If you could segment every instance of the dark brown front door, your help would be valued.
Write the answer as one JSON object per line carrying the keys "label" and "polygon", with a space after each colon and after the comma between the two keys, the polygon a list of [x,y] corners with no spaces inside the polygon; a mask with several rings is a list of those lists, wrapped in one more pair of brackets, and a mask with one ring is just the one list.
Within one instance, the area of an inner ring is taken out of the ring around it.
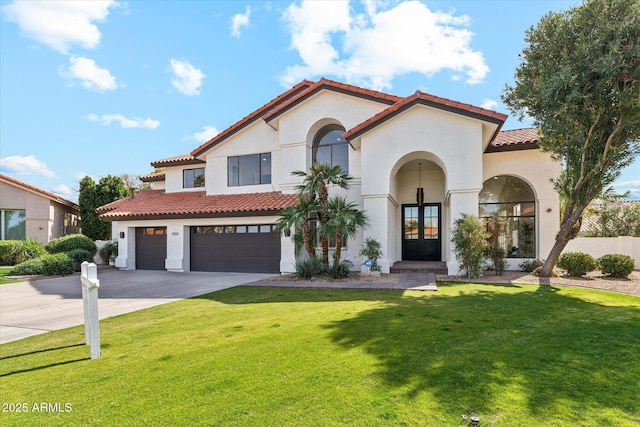
{"label": "dark brown front door", "polygon": [[412,205],[402,205],[402,260],[441,261],[441,249],[440,204],[426,204],[422,206]]}

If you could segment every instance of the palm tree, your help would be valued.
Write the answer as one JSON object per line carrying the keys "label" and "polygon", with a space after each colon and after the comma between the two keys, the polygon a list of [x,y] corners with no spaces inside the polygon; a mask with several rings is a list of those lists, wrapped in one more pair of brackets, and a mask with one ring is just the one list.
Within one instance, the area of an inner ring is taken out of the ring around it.
{"label": "palm tree", "polygon": [[314,197],[304,194],[299,197],[297,204],[281,211],[281,216],[276,223],[276,228],[278,231],[287,230],[294,226],[294,233],[295,251],[297,255],[303,245],[310,259],[316,256],[314,243],[315,239],[311,234],[308,223],[308,219],[311,213],[316,211],[317,205]]}
{"label": "palm tree", "polygon": [[334,197],[328,200],[328,220],[325,226],[320,230],[323,237],[331,237],[335,236],[336,242],[336,247],[334,263],[339,264],[341,256],[342,243],[343,239],[352,237],[357,233],[359,229],[365,227],[368,221],[365,213],[358,209],[355,203],[349,202],[343,197]]}
{"label": "palm tree", "polygon": [[[332,166],[326,163],[314,163],[310,167],[309,173],[302,171],[296,171],[292,172],[293,175],[303,177],[303,183],[296,188],[301,196],[304,194],[310,195],[317,200],[317,212],[320,225],[319,229],[325,229],[329,220],[328,211],[328,187],[331,185],[344,189],[348,189],[352,178],[345,173],[340,166]],[[323,262],[328,266],[329,260],[329,241],[328,237],[325,233],[321,233],[321,238]]]}

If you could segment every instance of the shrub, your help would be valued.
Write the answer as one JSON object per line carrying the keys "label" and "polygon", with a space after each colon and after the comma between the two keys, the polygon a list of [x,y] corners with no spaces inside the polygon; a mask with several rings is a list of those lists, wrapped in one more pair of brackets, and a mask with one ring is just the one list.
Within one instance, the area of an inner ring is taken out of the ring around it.
{"label": "shrub", "polygon": [[349,276],[354,265],[351,261],[347,260],[343,260],[338,262],[335,262],[329,267],[327,272],[332,279],[338,279],[345,278]]}
{"label": "shrub", "polygon": [[599,258],[597,261],[603,274],[609,276],[622,278],[626,277],[634,270],[635,264],[633,259],[629,256],[621,254],[608,254]]}
{"label": "shrub", "polygon": [[307,280],[325,273],[326,268],[321,258],[315,257],[311,257],[303,260],[297,261],[295,266],[296,270],[296,275],[300,278]]}
{"label": "shrub", "polygon": [[40,258],[42,261],[44,270],[43,274],[48,276],[59,275],[66,275],[74,273],[74,267],[72,259],[65,253],[57,253],[55,254],[49,254],[45,255]]}
{"label": "shrub", "polygon": [[490,235],[483,231],[483,226],[479,219],[472,215],[462,214],[461,217],[455,220],[452,232],[452,242],[456,258],[460,261],[460,269],[466,271],[468,279],[482,275],[484,264],[484,256],[488,246],[487,239]]}
{"label": "shrub", "polygon": [[544,262],[536,259],[537,260],[525,260],[519,264],[519,268],[520,267],[522,271],[531,273],[532,272],[537,269],[543,266]]}
{"label": "shrub", "polygon": [[98,252],[99,252],[101,258],[104,265],[108,265],[109,261],[112,256],[117,256],[118,252],[118,241],[110,241],[100,248]]}
{"label": "shrub", "polygon": [[90,252],[94,257],[97,252],[97,247],[93,241],[88,237],[81,234],[74,234],[52,240],[48,243],[45,246],[46,251],[51,254],[61,253],[65,253],[75,249],[84,249]]}
{"label": "shrub", "polygon": [[82,249],[75,249],[67,252],[67,256],[71,259],[73,263],[74,269],[77,272],[81,270],[81,266],[82,262],[86,261],[92,264],[93,260],[93,257],[89,251]]}
{"label": "shrub", "polygon": [[32,239],[28,239],[20,241],[14,246],[12,252],[13,259],[15,264],[18,264],[31,259],[37,258],[47,253],[41,243],[36,240]]}
{"label": "shrub", "polygon": [[36,258],[46,253],[42,245],[38,241],[31,239],[25,240],[12,240],[0,241],[0,265],[16,265],[30,259]]}
{"label": "shrub", "polygon": [[17,265],[11,270],[10,275],[39,275],[44,274],[44,267],[42,258],[36,258],[28,260]]}
{"label": "shrub", "polygon": [[364,241],[361,249],[359,253],[360,255],[372,260],[372,266],[370,267],[370,271],[380,271],[380,267],[377,263],[377,260],[382,256],[381,245],[375,238],[367,237]]}
{"label": "shrub", "polygon": [[595,270],[598,266],[596,261],[591,255],[581,252],[566,252],[561,255],[557,262],[557,266],[567,271],[568,275],[573,276],[584,276],[589,272]]}

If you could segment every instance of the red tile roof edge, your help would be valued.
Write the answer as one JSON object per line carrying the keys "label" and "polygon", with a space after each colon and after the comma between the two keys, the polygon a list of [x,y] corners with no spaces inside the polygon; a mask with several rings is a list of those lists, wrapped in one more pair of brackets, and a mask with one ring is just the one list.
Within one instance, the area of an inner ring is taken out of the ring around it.
{"label": "red tile roof edge", "polygon": [[140,176],[139,180],[140,179],[143,182],[158,182],[165,181],[165,172],[158,172],[154,173],[151,173],[146,175]]}
{"label": "red tile roof edge", "polygon": [[519,129],[514,129],[501,131],[488,147],[485,151],[486,153],[534,149],[539,149],[539,144],[540,136],[537,128],[521,128]]}
{"label": "red tile roof edge", "polygon": [[204,191],[167,193],[163,190],[146,190],[131,197],[113,202],[96,209],[101,219],[111,221],[121,219],[144,218],[208,217],[217,216],[244,216],[278,212],[283,209],[293,205],[299,197],[295,194],[284,194],[280,192],[251,193],[237,194],[207,195]]}
{"label": "red tile roof edge", "polygon": [[343,137],[349,141],[363,134],[396,115],[408,109],[417,104],[425,105],[451,112],[498,124],[498,131],[509,116],[505,114],[472,105],[436,96],[426,93],[417,90],[414,94],[403,99],[344,133]]}
{"label": "red tile roof edge", "polygon": [[287,91],[281,94],[253,112],[243,118],[218,134],[192,151],[190,154],[194,157],[198,157],[211,148],[258,119],[267,111],[294,96],[308,87],[314,84],[312,81],[307,80],[303,80]]}
{"label": "red tile roof edge", "polygon": [[4,180],[10,183],[27,189],[41,194],[57,202],[73,208],[75,209],[79,209],[79,206],[75,203],[74,203],[55,194],[46,191],[39,188],[23,182],[2,174],[0,174],[0,179]]}
{"label": "red tile roof edge", "polygon": [[316,93],[324,89],[359,97],[387,104],[393,104],[403,99],[397,96],[356,86],[338,82],[323,78],[314,84],[290,99],[267,112],[262,118],[267,122],[272,120],[310,97]]}
{"label": "red tile roof edge", "polygon": [[207,162],[199,159],[194,158],[191,154],[184,154],[182,155],[175,156],[168,158],[162,159],[151,162],[151,166],[155,167],[176,166],[196,164],[203,164]]}

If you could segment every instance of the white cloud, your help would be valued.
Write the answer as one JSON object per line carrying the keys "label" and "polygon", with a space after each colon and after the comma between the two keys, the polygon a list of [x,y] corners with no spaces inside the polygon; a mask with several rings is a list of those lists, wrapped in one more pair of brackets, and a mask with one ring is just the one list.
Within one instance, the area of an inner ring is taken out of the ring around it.
{"label": "white cloud", "polygon": [[180,92],[186,95],[200,95],[200,88],[206,75],[201,70],[194,67],[189,62],[171,59],[171,69],[174,75],[172,79],[172,85]]}
{"label": "white cloud", "polygon": [[16,22],[19,26],[24,36],[46,45],[59,52],[66,54],[72,45],[78,45],[86,49],[94,49],[100,44],[101,33],[94,22],[101,22],[105,20],[109,13],[110,8],[118,6],[117,2],[112,0],[98,1],[59,1],[43,0],[33,1],[16,1],[1,8],[9,20]]}
{"label": "white cloud", "polygon": [[219,132],[215,127],[211,126],[203,126],[203,131],[201,132],[197,132],[193,134],[193,138],[197,141],[202,143],[206,142],[218,134]]}
{"label": "white cloud", "polygon": [[480,107],[491,110],[498,106],[498,102],[494,100],[488,99],[484,99]]}
{"label": "white cloud", "polygon": [[118,85],[115,78],[107,69],[98,67],[94,60],[86,58],[73,56],[69,58],[70,64],[68,69],[61,68],[60,74],[62,77],[80,80],[82,86],[90,90],[103,93],[103,92],[116,89]]}
{"label": "white cloud", "polygon": [[95,114],[89,114],[86,118],[90,121],[94,121],[99,122],[103,125],[107,126],[114,122],[119,122],[123,128],[133,128],[156,129],[160,125],[159,121],[148,118],[144,119],[137,117],[131,118],[127,118],[121,114],[103,114],[102,116],[98,116]]}
{"label": "white cloud", "polygon": [[628,191],[631,199],[640,199],[640,180],[634,180],[632,181],[628,181],[618,182],[614,183],[614,185],[616,192],[621,194]]}
{"label": "white cloud", "polygon": [[33,174],[43,176],[47,178],[54,178],[55,174],[47,168],[46,163],[36,159],[34,155],[30,155],[28,156],[11,156],[0,159],[0,169],[7,171],[13,172],[20,175],[28,175]]}
{"label": "white cloud", "polygon": [[83,178],[87,176],[91,177],[95,182],[96,178],[95,176],[85,172],[77,172],[75,173],[74,174],[74,179],[78,181],[82,180]]}
{"label": "white cloud", "polygon": [[325,2],[307,1],[289,6],[283,16],[291,36],[291,47],[299,53],[302,63],[287,68],[281,79],[284,86],[288,86],[304,78],[323,75],[334,75],[353,83],[379,89],[390,88],[393,77],[414,72],[430,76],[444,70],[452,71],[455,77],[464,74],[468,84],[480,83],[489,71],[481,52],[473,50],[470,46],[473,34],[466,28],[469,24],[469,18],[439,11],[433,12],[423,3],[409,0],[383,10],[385,3],[365,3],[365,14],[354,14],[348,2]]}
{"label": "white cloud", "polygon": [[65,198],[67,198],[73,195],[73,190],[72,190],[67,186],[63,184],[60,184],[52,189],[52,192]]}
{"label": "white cloud", "polygon": [[251,9],[248,5],[244,14],[238,13],[233,16],[231,22],[231,34],[233,37],[240,38],[240,31],[242,27],[247,27],[249,24]]}

